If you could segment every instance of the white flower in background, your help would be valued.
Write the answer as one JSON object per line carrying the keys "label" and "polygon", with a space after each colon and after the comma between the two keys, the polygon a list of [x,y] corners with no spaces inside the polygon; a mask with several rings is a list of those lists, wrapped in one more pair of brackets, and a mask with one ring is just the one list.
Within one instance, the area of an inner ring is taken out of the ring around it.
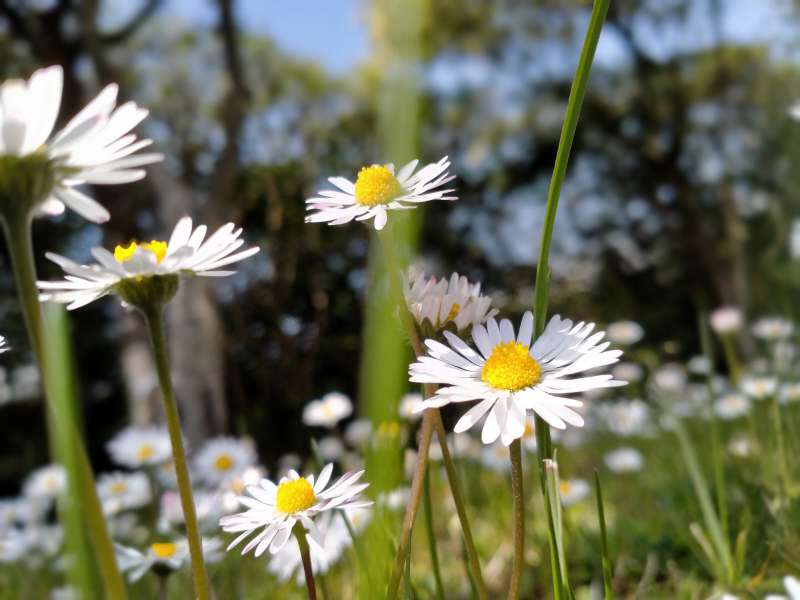
{"label": "white flower in background", "polygon": [[612,376],[618,380],[634,383],[642,380],[644,376],[644,371],[643,367],[635,363],[629,362],[620,362],[612,367]]}
{"label": "white flower in background", "polygon": [[779,397],[782,404],[794,403],[800,401],[800,382],[788,382],[781,385],[779,391]]}
{"label": "white flower in background", "polygon": [[750,400],[745,396],[736,392],[732,392],[718,399],[714,404],[714,411],[717,416],[724,420],[733,420],[745,415],[750,411]]}
{"label": "white flower in background", "polygon": [[302,416],[302,421],[305,425],[310,426],[333,428],[342,420],[350,416],[353,411],[352,403],[349,397],[339,392],[331,392],[324,395],[321,399],[313,400],[305,406]]}
{"label": "white flower in background", "polygon": [[[510,470],[510,452],[508,446],[504,445],[498,440],[493,443],[483,445],[480,454],[480,462],[483,467],[496,472],[504,473]],[[435,447],[432,444],[431,448]]]}
{"label": "white flower in background", "polygon": [[118,471],[101,475],[98,479],[97,486],[98,495],[102,505],[105,515],[114,515],[124,510],[140,508],[150,502],[152,495],[149,478],[142,472],[128,473]]}
{"label": "white flower in background", "polygon": [[423,400],[422,394],[417,393],[407,393],[401,399],[398,408],[399,416],[403,419],[411,421],[416,421],[421,417],[419,408],[421,407]]}
{"label": "white flower in background", "polygon": [[694,375],[708,375],[711,371],[711,364],[708,358],[702,355],[696,355],[691,357],[687,363],[687,370]]}
{"label": "white flower in background", "polygon": [[738,457],[743,458],[750,456],[753,452],[754,446],[751,440],[745,437],[738,437],[731,440],[728,445],[728,449],[731,454]]}
{"label": "white flower in background", "polygon": [[789,239],[789,253],[792,259],[796,259],[800,258],[800,219],[794,219],[792,223]]}
{"label": "white flower in background", "polygon": [[112,84],[107,86],[57,133],[51,136],[60,108],[64,73],[59,65],[35,71],[28,81],[13,79],[5,81],[0,88],[0,156],[24,157],[34,155],[45,157],[54,164],[56,176],[51,194],[38,209],[43,212],[57,214],[63,212],[65,205],[90,221],[103,222],[109,219],[109,212],[94,200],[76,188],[85,184],[124,184],[142,179],[146,172],[139,167],[163,160],[163,155],[155,153],[134,154],[153,142],[148,139],[139,140],[130,132],[147,116],[148,111],[139,107],[133,102],[127,102],[116,108],[118,85]]}
{"label": "white flower in background", "polygon": [[642,339],[644,335],[644,329],[636,322],[628,320],[623,320],[611,323],[606,327],[606,332],[608,340],[615,344],[624,345],[631,345],[636,343]]}
{"label": "white flower in background", "polygon": [[224,514],[234,513],[239,509],[238,496],[242,494],[248,486],[257,485],[262,478],[266,477],[267,471],[263,466],[252,466],[244,470],[239,476],[227,480],[223,482],[221,487],[222,497],[222,510]]}
{"label": "white flower in background", "polygon": [[778,384],[775,378],[768,376],[747,376],[741,379],[740,385],[743,392],[753,399],[764,399],[770,397],[776,393]]}
{"label": "white flower in background", "polygon": [[616,363],[622,352],[618,350],[607,350],[609,342],[599,343],[604,335],[601,331],[592,335],[594,323],[574,323],[554,315],[542,335],[532,344],[533,316],[531,312],[525,312],[517,336],[510,321],[505,319],[498,323],[493,317],[487,321],[486,326],[479,324],[472,328],[472,337],[479,350],[475,351],[457,336],[444,331],[449,347],[432,339],[425,340],[429,352],[409,367],[411,382],[443,384],[434,396],[424,401],[419,409],[444,406],[453,403],[478,401],[455,425],[455,433],[466,431],[487,414],[481,436],[483,443],[491,444],[499,437],[506,446],[524,434],[527,411],[533,411],[555,428],[564,429],[567,424],[582,427],[584,420],[573,408],[582,406],[582,401],[561,395],[583,392],[590,389],[625,385],[608,374],[574,378],[568,376]]}
{"label": "white flower in background", "polygon": [[4,336],[0,336],[0,354],[7,352],[11,349],[8,345],[5,337]]}
{"label": "white flower in background", "polygon": [[604,461],[609,470],[615,473],[639,472],[644,467],[644,458],[641,452],[634,448],[628,447],[622,447],[609,452],[604,457]]}
{"label": "white flower in background", "polygon": [[795,120],[800,120],[800,100],[790,105],[787,111],[788,116]]}
{"label": "white flower in background", "polygon": [[372,434],[373,428],[371,421],[367,419],[355,419],[348,424],[344,434],[345,440],[352,448],[360,448],[370,440]]}
{"label": "white flower in background", "polygon": [[40,468],[31,473],[26,480],[23,487],[26,498],[53,500],[66,490],[67,480],[66,472],[62,465],[52,464]]}
{"label": "white flower in background", "polygon": [[203,225],[193,229],[191,217],[184,217],[176,225],[168,242],[154,240],[143,243],[132,242],[127,246],[117,245],[113,253],[101,247],[93,247],[92,254],[98,262],[92,265],[81,265],[55,253],[46,253],[47,257],[61,267],[68,276],[62,281],[38,283],[42,300],[49,300],[68,304],[69,310],[80,307],[109,294],[121,295],[126,302],[131,291],[128,287],[141,288],[154,276],[197,276],[220,277],[232,275],[235,271],[219,270],[224,267],[248,258],[259,251],[258,246],[239,251],[243,244],[242,229],[236,229],[233,223],[227,223],[206,239],[207,228]]}
{"label": "white flower in background", "polygon": [[292,470],[298,470],[302,466],[303,462],[300,456],[294,453],[287,453],[280,456],[278,460],[278,472],[286,472]]}
{"label": "white flower in background", "polygon": [[[189,564],[190,556],[188,542],[184,539],[174,541],[163,541],[150,544],[144,552],[137,549],[119,544],[115,544],[116,557],[120,570],[128,573],[129,582],[139,581],[149,570],[170,572],[178,570]],[[207,564],[211,564],[220,560],[222,556],[220,550],[222,543],[218,538],[203,538],[202,543],[203,560]]]}
{"label": "white flower in background", "polygon": [[752,332],[755,337],[767,341],[773,341],[785,339],[791,336],[794,330],[794,324],[790,321],[781,317],[776,316],[772,317],[764,317],[757,320],[752,326]]}
{"label": "white flower in background", "polygon": [[686,373],[683,367],[676,363],[667,363],[655,371],[652,376],[652,380],[654,384],[659,390],[669,392],[678,392],[684,389],[686,382]]}
{"label": "white flower in background", "polygon": [[41,212],[56,214],[63,212],[65,205],[90,221],[101,223],[109,219],[108,211],[94,200],[76,188],[85,184],[113,184],[128,183],[144,178],[145,172],[139,167],[163,160],[162,154],[134,154],[152,143],[150,139],[137,140],[135,134],[130,133],[147,115],[147,111],[131,101],[116,107],[118,88],[116,84],[108,85],[55,135],[51,135],[59,112],[63,79],[62,67],[54,66],[35,71],[29,80],[11,79],[4,82],[0,88],[0,155],[22,157],[37,155],[47,158],[54,165],[56,176],[51,196],[38,207]]}
{"label": "white flower in background", "polygon": [[561,498],[562,505],[566,507],[576,504],[587,497],[590,491],[590,486],[584,479],[573,479],[561,480],[559,483],[559,494]]}
{"label": "white flower in background", "polygon": [[448,438],[448,448],[452,448],[452,456],[456,458],[478,460],[482,449],[482,446],[478,440],[471,435],[467,434],[451,434]]}
{"label": "white flower in background", "polygon": [[405,286],[405,299],[410,312],[423,331],[437,332],[452,323],[458,333],[485,321],[496,314],[497,310],[491,308],[491,298],[481,295],[481,283],[469,283],[466,277],[453,273],[449,280],[445,279],[428,278],[421,272],[412,272]]}
{"label": "white flower in background", "polygon": [[[219,519],[224,513],[223,492],[202,490],[193,490],[193,496],[197,521],[201,530],[205,532],[213,532],[216,528]],[[159,503],[160,511],[159,515],[158,530],[163,533],[168,533],[174,529],[182,529],[184,525],[184,515],[180,495],[173,491],[168,491],[162,494]]]}
{"label": "white flower in background", "polygon": [[431,163],[415,172],[419,160],[414,160],[404,166],[396,173],[393,164],[364,166],[359,172],[355,184],[344,177],[331,177],[328,181],[339,189],[318,191],[318,196],[306,200],[308,214],[305,219],[306,223],[325,222],[333,226],[348,223],[354,220],[361,221],[372,219],[376,230],[382,230],[388,221],[388,211],[413,209],[420,203],[438,200],[458,200],[450,194],[455,190],[439,188],[456,178],[448,173],[450,163],[446,156],[437,163]]}
{"label": "white flower in background", "polygon": [[208,440],[197,451],[193,458],[193,468],[198,480],[214,487],[220,486],[225,481],[235,478],[257,462],[256,451],[252,440],[248,438],[239,439],[227,436],[219,436]]}
{"label": "white flower in background", "polygon": [[320,456],[324,461],[331,462],[336,462],[342,459],[345,452],[345,448],[342,442],[338,437],[332,436],[326,436],[316,442],[318,451]]}
{"label": "white flower in background", "polygon": [[43,498],[17,497],[0,499],[0,530],[17,525],[26,526],[41,523],[45,518],[50,507],[50,498]]}
{"label": "white flower in background", "polygon": [[282,478],[277,485],[267,479],[262,479],[257,486],[248,487],[246,491],[248,495],[240,496],[238,501],[249,510],[220,519],[220,526],[227,532],[243,532],[227,547],[228,551],[260,529],[243,548],[242,555],[255,547],[255,556],[260,556],[269,548],[272,554],[278,553],[290,537],[294,526],[298,522],[308,531],[310,543],[324,547],[324,539],[313,520],[323,512],[335,509],[360,508],[370,506],[371,502],[365,500],[359,495],[369,484],[357,482],[365,472],[346,473],[328,487],[334,465],[328,464],[323,468],[315,482],[314,476],[301,477],[296,471],[290,471],[287,477]]}
{"label": "white flower in background", "polygon": [[6,528],[0,528],[0,564],[5,564],[18,562],[27,556],[31,546],[31,538],[25,530],[15,527],[10,527]]}
{"label": "white flower in background", "polygon": [[69,585],[65,585],[53,589],[50,593],[49,600],[81,600],[81,594],[77,589]]}
{"label": "white flower in background", "polygon": [[744,318],[741,310],[734,306],[723,306],[712,311],[709,318],[712,329],[719,335],[729,335],[740,331],[743,325]]}
{"label": "white flower in background", "polygon": [[166,427],[156,426],[147,426],[141,427],[133,426],[125,429],[116,434],[108,443],[106,447],[113,461],[120,465],[133,469],[158,465],[171,460],[171,448],[169,436]]}
{"label": "white flower in background", "polygon": [[[352,539],[341,514],[337,512],[327,512],[321,516],[317,525],[325,541],[324,549],[314,545],[310,545],[310,555],[312,566],[312,571],[317,575],[321,575],[327,572],[341,557],[346,549],[352,545]],[[302,585],[304,581],[301,555],[296,538],[291,538],[269,561],[268,570],[275,575],[282,582],[294,578],[297,585]],[[349,509],[344,511],[355,533],[362,531],[371,518],[371,511],[363,509]]]}
{"label": "white flower in background", "polygon": [[382,506],[385,506],[391,510],[399,510],[405,508],[410,499],[410,488],[404,486],[395,489],[389,492],[383,492],[378,496],[377,503]]}
{"label": "white flower in background", "polygon": [[639,399],[628,400],[624,399],[616,402],[598,405],[596,411],[608,430],[617,435],[625,437],[641,434],[646,427],[650,418],[650,408],[645,402]]}
{"label": "white flower in background", "polygon": [[788,575],[783,578],[783,583],[785,588],[788,595],[789,600],[800,600],[800,579],[793,576]]}

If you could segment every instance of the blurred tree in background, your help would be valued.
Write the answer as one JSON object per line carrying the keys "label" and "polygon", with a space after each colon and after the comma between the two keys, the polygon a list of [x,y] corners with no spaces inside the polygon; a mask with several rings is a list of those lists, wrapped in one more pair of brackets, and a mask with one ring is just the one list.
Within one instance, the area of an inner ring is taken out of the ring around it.
{"label": "blurred tree in background", "polygon": [[[335,388],[356,395],[369,237],[362,227],[304,227],[304,201],[328,175],[353,172],[361,165],[386,160],[378,131],[385,56],[377,52],[345,76],[333,76],[314,63],[288,55],[265,36],[243,31],[234,0],[207,1],[215,20],[206,30],[172,16],[168,1],[142,0],[127,21],[107,29],[100,15],[115,5],[92,1],[17,2],[0,0],[0,73],[4,78],[25,75],[38,65],[59,63],[66,69],[64,115],[70,115],[106,82],[119,81],[122,95],[152,110],[146,131],[168,158],[143,183],[94,191],[113,216],[103,241],[99,229],[67,214],[56,229],[45,220],[37,225],[37,247],[85,259],[91,245],[164,234],[183,213],[214,226],[233,220],[264,250],[232,279],[210,287],[196,281],[170,309],[174,376],[190,442],[224,431],[253,436],[267,462],[288,450],[306,451],[298,412],[309,399]],[[797,186],[798,128],[785,114],[799,87],[795,47],[736,36],[735,20],[722,0],[616,0],[603,35],[563,195],[552,260],[554,309],[601,321],[632,316],[643,323],[651,341],[672,340],[669,351],[685,352],[695,347],[696,308],[728,302],[759,311],[791,308],[786,297],[768,292],[774,279],[796,271],[787,248]],[[460,177],[458,205],[427,208],[419,239],[424,265],[439,275],[446,266],[483,282],[505,313],[530,307],[538,232],[570,82],[589,8],[584,1],[428,0],[422,3],[418,75],[421,108],[417,142],[423,160],[449,154]],[[156,386],[141,322],[133,316],[112,320],[115,303],[104,301],[72,315],[90,451],[102,471],[105,440],[128,421],[157,421]],[[0,481],[12,493],[21,474],[44,459],[39,403],[31,399],[1,406]],[[24,340],[7,267],[1,274],[3,331],[20,350]],[[393,25],[377,4],[363,3],[363,17],[377,48]],[[797,30],[796,6],[783,0],[764,0],[788,29]],[[49,279],[57,271],[42,261],[39,275]],[[23,354],[8,359],[23,365]]]}

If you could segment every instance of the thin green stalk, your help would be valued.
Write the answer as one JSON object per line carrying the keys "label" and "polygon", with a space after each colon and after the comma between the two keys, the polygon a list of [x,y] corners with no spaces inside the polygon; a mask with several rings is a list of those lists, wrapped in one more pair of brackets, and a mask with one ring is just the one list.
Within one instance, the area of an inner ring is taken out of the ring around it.
{"label": "thin green stalk", "polygon": [[598,472],[596,469],[594,473],[595,481],[596,500],[601,541],[601,552],[602,568],[604,587],[604,600],[614,600],[613,583],[612,564],[608,547],[606,524],[602,491]]}
{"label": "thin green stalk", "polygon": [[[438,409],[434,409],[434,423],[442,454],[442,458],[461,528],[472,581],[479,599],[488,600],[488,592],[483,577],[478,556],[466,510],[466,503],[463,497],[456,467],[447,444],[446,432]],[[432,389],[428,392],[432,394]]]}
{"label": "thin green stalk", "polygon": [[771,417],[777,445],[778,463],[782,486],[782,495],[785,501],[790,497],[792,486],[786,454],[782,420],[778,394],[774,392],[771,397]]}
{"label": "thin green stalk", "polygon": [[[534,306],[535,336],[540,336],[545,329],[549,292],[549,271],[548,262],[553,230],[561,191],[566,172],[596,48],[609,5],[609,0],[596,0],[593,6],[592,12],[575,75],[573,79],[549,188],[536,273]],[[535,421],[538,460],[540,467],[540,476],[543,493],[545,489],[544,473],[541,466],[544,459],[553,459],[549,425],[536,414]],[[548,539],[551,552],[551,567],[554,584],[560,581],[557,562],[552,555],[557,546],[553,526],[548,528]]]}
{"label": "thin green stalk", "polygon": [[706,386],[709,400],[708,409],[708,417],[710,425],[711,449],[711,456],[718,510],[722,533],[725,539],[729,539],[728,515],[726,485],[724,470],[724,453],[721,447],[717,417],[714,410],[714,401],[715,395],[712,377],[714,367],[711,336],[706,318],[701,314],[699,319],[701,350],[708,364],[708,370],[706,374]]}
{"label": "thin green stalk", "polygon": [[721,334],[720,337],[722,343],[723,351],[729,371],[730,378],[734,385],[738,384],[741,376],[741,367],[737,356],[733,334]]}
{"label": "thin green stalk", "polygon": [[196,599],[209,600],[211,593],[202,553],[202,543],[199,530],[186,457],[183,442],[179,414],[170,376],[168,352],[163,325],[162,306],[157,306],[143,312],[150,336],[163,399],[164,408],[172,449],[173,458],[190,551],[192,575]]}
{"label": "thin green stalk", "polygon": [[511,600],[515,600],[519,597],[524,559],[524,551],[525,521],[521,442],[518,438],[512,442],[509,448],[511,467],[511,479],[513,514],[513,542],[514,550],[509,588],[507,598]]}
{"label": "thin green stalk", "polygon": [[433,512],[430,493],[430,465],[426,470],[424,480],[423,498],[426,530],[432,570],[434,577],[436,596],[437,600],[444,600],[445,596],[436,545],[436,540],[433,522]]}
{"label": "thin green stalk", "polygon": [[317,600],[316,589],[311,560],[309,547],[305,530],[301,523],[297,522],[293,528],[293,532],[298,542],[300,550],[304,574],[307,588],[308,600]]}
{"label": "thin green stalk", "polygon": [[115,559],[114,551],[97,493],[91,466],[83,444],[74,422],[61,413],[52,395],[48,380],[50,376],[46,354],[44,350],[45,332],[43,317],[38,295],[37,281],[31,235],[31,216],[24,214],[9,214],[2,221],[5,232],[19,299],[27,331],[42,377],[47,415],[46,421],[53,440],[75,458],[75,476],[69,477],[73,495],[77,499],[83,514],[98,565],[106,596],[114,600],[127,598],[126,588]]}

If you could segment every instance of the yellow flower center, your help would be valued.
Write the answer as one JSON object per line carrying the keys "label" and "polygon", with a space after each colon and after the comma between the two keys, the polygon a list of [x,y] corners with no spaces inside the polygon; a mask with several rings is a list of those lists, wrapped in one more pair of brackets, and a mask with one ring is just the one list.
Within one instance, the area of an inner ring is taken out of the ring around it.
{"label": "yellow flower center", "polygon": [[220,454],[216,459],[214,465],[215,469],[219,471],[226,471],[230,470],[233,466],[234,462],[232,458],[227,454]]}
{"label": "yellow flower center", "polygon": [[515,391],[538,383],[541,378],[541,369],[539,365],[529,354],[529,348],[521,343],[517,342],[502,342],[494,347],[491,354],[484,364],[481,373],[481,379],[494,388]]}
{"label": "yellow flower center", "polygon": [[564,495],[568,494],[571,488],[571,484],[567,481],[561,481],[559,486],[559,490],[561,495]]}
{"label": "yellow flower center", "polygon": [[149,460],[153,457],[155,452],[153,446],[150,444],[145,443],[140,446],[137,452],[137,456],[138,460],[143,461]]}
{"label": "yellow flower center", "polygon": [[131,260],[135,254],[137,249],[140,249],[152,252],[156,258],[156,262],[159,263],[163,260],[167,252],[167,242],[154,240],[149,242],[139,243],[132,241],[127,247],[122,245],[116,245],[114,252],[114,257],[118,262],[123,263]]}
{"label": "yellow flower center", "polygon": [[304,478],[286,481],[278,486],[276,502],[276,509],[280,512],[288,514],[292,514],[310,508],[315,502],[316,498],[312,487],[308,481]]}
{"label": "yellow flower center", "polygon": [[118,481],[113,483],[112,483],[109,489],[112,494],[122,494],[126,491],[127,487],[124,481]]}
{"label": "yellow flower center", "polygon": [[444,321],[447,322],[454,320],[458,315],[460,313],[461,307],[458,303],[454,303]]}
{"label": "yellow flower center", "polygon": [[174,556],[177,550],[177,544],[170,542],[163,542],[159,543],[153,543],[150,547],[152,551],[158,558],[162,559],[166,559],[170,558]]}
{"label": "yellow flower center", "polygon": [[387,203],[400,195],[404,191],[394,175],[387,166],[373,165],[368,167],[363,167],[359,172],[355,185],[355,198],[357,203],[364,206],[373,206]]}

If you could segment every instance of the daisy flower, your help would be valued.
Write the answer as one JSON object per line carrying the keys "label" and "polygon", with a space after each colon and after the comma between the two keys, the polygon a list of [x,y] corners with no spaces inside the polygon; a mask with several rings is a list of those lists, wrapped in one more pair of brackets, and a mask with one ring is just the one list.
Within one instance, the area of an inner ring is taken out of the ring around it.
{"label": "daisy flower", "polygon": [[209,440],[198,450],[194,457],[193,464],[198,480],[214,487],[219,486],[226,481],[237,477],[247,469],[255,464],[257,460],[256,452],[252,440],[245,438],[239,439],[225,436],[221,436]]}
{"label": "daisy flower", "polygon": [[389,210],[413,209],[420,203],[438,200],[458,200],[455,196],[450,195],[455,189],[439,189],[456,177],[447,173],[451,163],[446,156],[438,162],[429,164],[416,171],[419,160],[413,160],[396,172],[392,164],[382,165],[373,164],[360,170],[354,183],[343,177],[330,177],[329,182],[338,189],[318,191],[318,196],[306,200],[308,214],[305,219],[306,223],[326,222],[332,225],[340,225],[354,220],[361,221],[372,219],[376,230],[382,230],[387,222]]}
{"label": "daisy flower", "polygon": [[775,378],[767,376],[745,376],[740,383],[741,388],[748,397],[755,399],[762,399],[770,397],[777,392],[778,381]]}
{"label": "daisy flower", "polygon": [[781,317],[765,317],[758,320],[752,325],[752,332],[755,337],[767,341],[773,341],[787,338],[791,336],[794,330],[794,326],[792,322]]}
{"label": "daisy flower", "polygon": [[[127,572],[129,581],[134,582],[138,580],[151,570],[160,574],[167,574],[180,569],[189,564],[190,556],[188,542],[184,539],[175,541],[161,541],[150,544],[144,552],[137,549],[119,544],[115,544],[115,551],[120,571]],[[217,538],[203,538],[202,547],[204,561],[209,564],[219,561],[222,556],[219,551],[223,542]]]}
{"label": "daisy flower", "polygon": [[333,468],[331,463],[322,469],[316,481],[313,475],[302,477],[293,469],[276,484],[267,479],[262,479],[258,486],[247,487],[247,495],[238,497],[241,505],[248,507],[246,511],[220,519],[221,528],[227,532],[241,532],[226,549],[230,550],[257,531],[261,529],[243,548],[242,555],[255,548],[255,556],[260,556],[268,549],[274,555],[286,544],[296,523],[300,523],[308,532],[310,544],[324,547],[324,538],[312,519],[326,511],[337,509],[361,508],[370,506],[371,502],[365,500],[359,495],[369,484],[357,483],[365,471],[347,472],[328,487]]}
{"label": "daisy flower", "polygon": [[50,163],[54,175],[49,194],[37,208],[40,212],[59,214],[67,206],[90,221],[103,222],[109,219],[109,211],[77,188],[85,184],[122,184],[139,180],[146,176],[142,166],[163,160],[163,155],[156,153],[136,153],[153,142],[148,139],[140,140],[131,132],[149,113],[131,101],[116,107],[118,87],[115,83],[107,86],[57,133],[52,132],[59,113],[64,76],[60,66],[52,66],[34,72],[28,81],[13,79],[5,81],[0,88],[0,158],[13,157],[17,159],[40,158]]}
{"label": "daisy flower", "polygon": [[67,481],[67,477],[65,469],[61,465],[55,464],[51,464],[40,468],[31,473],[28,477],[24,485],[24,495],[29,498],[47,500],[54,500],[66,489]]}
{"label": "daisy flower", "polygon": [[419,413],[417,409],[423,401],[423,396],[418,393],[408,393],[402,397],[398,406],[398,413],[401,418],[406,420],[413,421],[417,420],[419,417]]}
{"label": "daisy flower", "polygon": [[98,495],[106,515],[113,515],[125,510],[139,508],[149,503],[152,495],[149,479],[144,473],[127,473],[119,471],[100,475],[97,484]]}
{"label": "daisy flower", "polygon": [[635,472],[641,470],[644,464],[644,458],[641,453],[637,449],[629,447],[622,447],[609,452],[604,457],[604,461],[606,465],[612,472],[617,473]]}
{"label": "daisy flower", "polygon": [[650,417],[650,408],[645,402],[639,399],[628,400],[624,399],[616,402],[603,404],[597,407],[598,415],[608,430],[617,435],[625,437],[641,434],[646,427]]}
{"label": "daisy flower", "polygon": [[305,406],[302,416],[302,421],[306,426],[311,426],[332,428],[336,426],[338,422],[348,417],[352,414],[353,408],[352,403],[349,397],[339,392],[331,392],[326,394],[320,399],[314,400]]}
{"label": "daisy flower", "polygon": [[456,333],[463,331],[494,316],[498,311],[491,308],[491,298],[481,295],[481,283],[469,283],[466,277],[453,273],[449,279],[428,278],[423,273],[412,273],[405,285],[405,298],[409,311],[425,334],[431,337],[437,332],[450,325],[454,326]]}
{"label": "daisy flower", "polygon": [[724,420],[733,420],[748,413],[750,409],[750,402],[747,397],[739,393],[733,392],[718,399],[714,404],[714,411],[717,416]]}
{"label": "daisy flower", "polygon": [[159,465],[171,459],[171,448],[169,436],[166,427],[146,426],[144,427],[129,427],[121,431],[110,440],[106,447],[113,461],[120,465],[134,469]]}
{"label": "daisy flower", "polygon": [[65,303],[70,310],[80,307],[109,294],[119,295],[125,303],[138,305],[148,300],[142,296],[154,291],[146,288],[154,288],[157,280],[165,283],[173,296],[177,288],[177,279],[171,289],[168,283],[179,276],[227,276],[235,273],[220,268],[242,260],[258,252],[258,247],[239,250],[245,241],[241,239],[242,229],[236,229],[233,223],[227,223],[206,239],[207,228],[203,225],[193,228],[191,218],[185,216],[176,225],[168,241],[132,242],[128,245],[117,245],[113,253],[101,247],[94,247],[91,252],[98,262],[90,266],[80,265],[55,253],[46,253],[47,257],[61,267],[67,275],[64,281],[50,282],[39,282],[42,299]]}
{"label": "daisy flower", "polygon": [[711,313],[709,318],[712,329],[719,335],[729,335],[740,331],[743,325],[744,318],[741,310],[734,306],[724,306],[716,309]]}
{"label": "daisy flower", "polygon": [[626,346],[635,344],[643,338],[645,332],[641,325],[633,321],[627,320],[614,322],[609,324],[606,330],[608,339],[613,343]]}
{"label": "daisy flower", "polygon": [[563,480],[559,481],[559,494],[561,498],[562,505],[566,507],[574,505],[587,497],[590,492],[590,486],[585,480],[576,478]]}
{"label": "daisy flower", "polygon": [[425,341],[429,353],[409,367],[410,381],[418,383],[442,384],[434,396],[424,401],[417,410],[464,402],[478,402],[455,424],[455,433],[466,431],[486,415],[481,437],[484,444],[491,444],[499,437],[506,446],[525,432],[526,412],[533,411],[553,427],[563,429],[569,424],[582,427],[584,420],[573,408],[582,406],[582,401],[564,396],[598,388],[625,385],[608,374],[574,378],[568,376],[618,362],[622,351],[607,350],[609,342],[599,343],[604,334],[600,332],[591,335],[595,324],[582,322],[576,325],[570,320],[554,316],[538,339],[532,343],[534,319],[532,312],[525,312],[517,335],[510,321],[505,319],[499,323],[493,318],[472,328],[472,337],[478,352],[451,332],[443,332],[449,346],[431,339]]}

